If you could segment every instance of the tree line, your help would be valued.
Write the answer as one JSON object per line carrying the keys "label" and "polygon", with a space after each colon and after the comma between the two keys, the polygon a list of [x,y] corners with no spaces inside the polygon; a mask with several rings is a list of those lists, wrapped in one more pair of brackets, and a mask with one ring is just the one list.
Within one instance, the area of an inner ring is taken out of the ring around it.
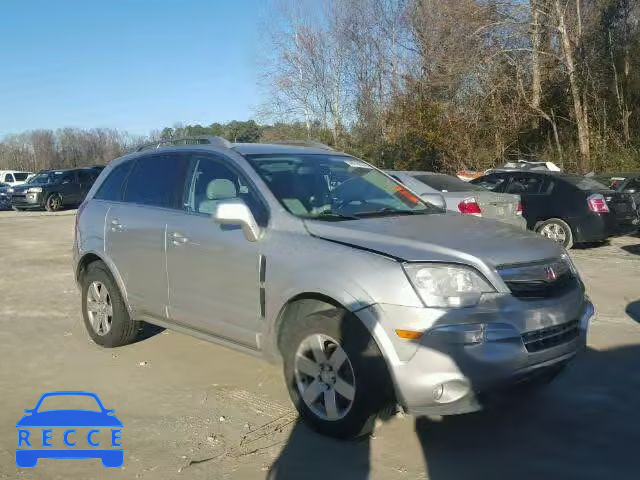
{"label": "tree line", "polygon": [[104,163],[143,143],[197,135],[219,135],[235,142],[248,142],[299,139],[318,140],[384,167],[452,172],[462,169],[482,170],[513,159],[554,161],[566,170],[584,173],[640,169],[640,3],[636,0],[271,0],[272,16],[263,28],[265,49],[261,81],[268,93],[258,116],[262,123],[253,120],[203,125],[177,125],[156,130],[144,137],[110,129],[82,129],[38,130],[5,137],[0,143],[0,168],[34,170]]}
{"label": "tree line", "polygon": [[463,168],[480,170],[512,158],[551,160],[570,170],[582,172],[638,168],[640,141],[640,1],[631,0],[277,0],[275,19],[269,23],[264,79],[271,91],[271,100],[264,108],[266,114],[304,122],[311,133],[317,123],[330,135],[332,143],[388,167],[453,171]]}

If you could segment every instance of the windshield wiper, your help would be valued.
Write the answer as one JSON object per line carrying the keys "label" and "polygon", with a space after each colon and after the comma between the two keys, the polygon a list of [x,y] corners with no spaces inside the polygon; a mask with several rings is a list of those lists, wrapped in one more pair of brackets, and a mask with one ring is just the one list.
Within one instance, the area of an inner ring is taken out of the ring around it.
{"label": "windshield wiper", "polygon": [[356,220],[360,218],[354,215],[347,215],[336,212],[330,209],[326,209],[317,213],[314,215],[309,217],[310,219],[327,218],[332,218],[348,220]]}
{"label": "windshield wiper", "polygon": [[385,207],[378,210],[368,211],[358,213],[357,216],[358,218],[369,217],[382,216],[405,215],[422,215],[430,213],[426,210],[414,211],[416,210],[399,210],[389,207]]}

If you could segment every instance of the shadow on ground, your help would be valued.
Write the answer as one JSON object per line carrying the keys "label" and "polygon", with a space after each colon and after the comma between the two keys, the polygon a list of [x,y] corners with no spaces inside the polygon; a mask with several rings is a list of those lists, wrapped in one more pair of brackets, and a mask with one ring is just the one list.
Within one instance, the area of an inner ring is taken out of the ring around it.
{"label": "shadow on ground", "polygon": [[626,313],[635,321],[639,323],[640,323],[640,300],[639,300],[632,302],[628,305],[626,309]]}
{"label": "shadow on ground", "polygon": [[148,323],[143,323],[142,327],[139,329],[138,334],[136,338],[134,343],[142,342],[163,332],[165,328]]}
{"label": "shadow on ground", "polygon": [[[554,382],[508,408],[468,415],[445,417],[440,423],[423,418],[415,420],[415,433],[423,451],[426,475],[431,480],[485,479],[494,480],[499,478],[525,480],[637,478],[640,461],[637,454],[640,441],[640,371],[637,367],[640,356],[640,346],[630,346],[603,351],[590,349],[579,357]],[[331,478],[366,479],[370,477],[370,460],[369,438],[354,442],[343,442],[321,437],[298,423],[293,430],[284,449],[268,475],[269,480]],[[401,444],[393,447],[401,449]]]}
{"label": "shadow on ground", "polygon": [[621,247],[623,250],[629,253],[636,255],[640,255],[640,244],[637,244],[633,245],[625,245]]}

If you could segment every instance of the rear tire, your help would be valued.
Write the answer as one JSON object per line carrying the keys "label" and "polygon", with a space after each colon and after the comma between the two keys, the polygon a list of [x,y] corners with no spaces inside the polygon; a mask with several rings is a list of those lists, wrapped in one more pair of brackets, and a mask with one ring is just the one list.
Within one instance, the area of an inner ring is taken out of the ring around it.
{"label": "rear tire", "polygon": [[109,348],[123,346],[134,342],[142,323],[131,319],[128,310],[118,287],[111,274],[105,264],[101,262],[95,262],[90,264],[82,278],[82,312],[86,329],[93,341],[99,345]]}
{"label": "rear tire", "polygon": [[284,376],[290,396],[301,417],[311,428],[324,435],[343,439],[354,438],[370,433],[374,427],[376,417],[388,407],[394,404],[393,390],[386,363],[376,343],[359,319],[339,307],[313,313],[284,326],[280,343],[284,361]]}
{"label": "rear tire", "polygon": [[557,218],[552,218],[536,225],[535,231],[545,237],[555,241],[563,245],[567,249],[573,248],[573,234],[570,226],[562,220]]}

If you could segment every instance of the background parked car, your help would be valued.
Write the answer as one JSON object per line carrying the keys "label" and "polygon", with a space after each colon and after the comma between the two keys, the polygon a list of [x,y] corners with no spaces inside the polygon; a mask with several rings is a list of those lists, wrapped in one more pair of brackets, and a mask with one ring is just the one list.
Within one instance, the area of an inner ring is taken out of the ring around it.
{"label": "background parked car", "polygon": [[80,169],[56,170],[41,171],[26,184],[11,188],[11,205],[14,210],[37,209],[43,208],[49,211],[56,211],[65,206],[74,206],[81,203],[100,173],[91,168],[82,168]]}
{"label": "background parked car", "polygon": [[11,186],[20,185],[25,183],[32,172],[28,172],[11,170],[0,170],[0,182],[7,184]]}
{"label": "background parked car", "polygon": [[562,173],[535,171],[498,171],[476,179],[470,182],[498,192],[512,193],[521,195],[527,227],[562,244],[568,248],[578,243],[597,242],[606,240],[610,236],[637,228],[638,218],[631,195],[612,191],[597,181],[590,178]]}
{"label": "background parked car", "polygon": [[8,190],[11,187],[7,184],[3,183],[0,182],[0,210],[11,208],[9,195]]}
{"label": "background parked car", "polygon": [[611,189],[618,192],[628,194],[633,198],[636,208],[640,215],[640,172],[630,172],[628,173],[615,173],[596,175],[592,178],[606,185]]}
{"label": "background parked car", "polygon": [[474,185],[449,175],[430,172],[410,171],[386,171],[392,177],[401,182],[426,200],[423,195],[438,193],[444,197],[447,210],[493,219],[508,223],[526,229],[526,223],[522,215],[522,206],[518,195],[493,192],[479,185]]}

